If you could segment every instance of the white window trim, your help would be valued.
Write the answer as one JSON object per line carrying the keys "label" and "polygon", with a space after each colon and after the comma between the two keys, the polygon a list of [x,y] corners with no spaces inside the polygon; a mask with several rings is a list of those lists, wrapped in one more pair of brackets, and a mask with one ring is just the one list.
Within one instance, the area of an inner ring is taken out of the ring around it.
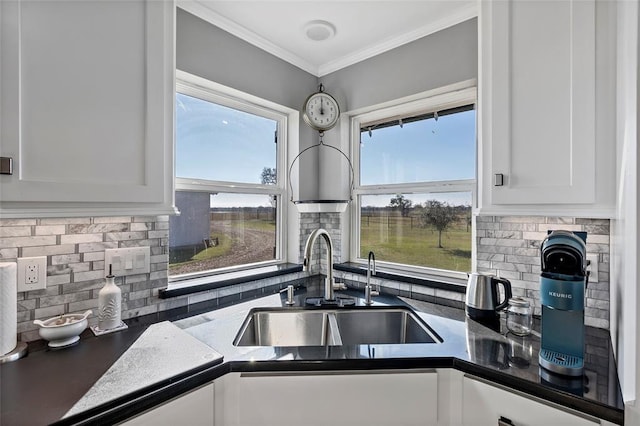
{"label": "white window trim", "polygon": [[[395,102],[382,105],[378,108],[372,106],[365,111],[350,114],[350,147],[355,176],[354,197],[350,210],[350,262],[366,264],[367,259],[359,258],[360,244],[360,225],[361,195],[394,194],[462,192],[472,192],[472,210],[477,206],[477,169],[475,179],[408,183],[381,185],[360,185],[360,145],[361,129],[363,125],[392,121],[400,118],[472,104],[477,105],[477,91],[474,79],[446,88],[441,88],[436,91],[426,92],[419,97],[415,96]],[[466,281],[467,273],[433,268],[378,261],[378,266],[400,272],[406,272],[423,277],[453,279],[457,281]],[[472,225],[472,271],[476,268],[476,228]],[[476,142],[476,158],[478,150]]]}
{"label": "white window trim", "polygon": [[227,273],[260,268],[266,266],[282,264],[297,259],[297,254],[290,253],[289,247],[296,251],[299,222],[297,215],[292,215],[288,201],[290,197],[286,175],[288,160],[298,149],[299,111],[275,103],[205,79],[183,71],[176,70],[176,92],[246,112],[275,120],[278,124],[278,153],[276,161],[278,185],[271,185],[218,181],[213,182],[208,180],[175,177],[175,165],[174,170],[175,190],[219,193],[274,194],[278,195],[277,224],[278,235],[276,259],[267,261],[181,275],[169,278],[169,289],[172,282],[180,282],[180,287],[184,287],[189,280],[193,280],[194,284],[201,283],[201,277],[216,276]]}

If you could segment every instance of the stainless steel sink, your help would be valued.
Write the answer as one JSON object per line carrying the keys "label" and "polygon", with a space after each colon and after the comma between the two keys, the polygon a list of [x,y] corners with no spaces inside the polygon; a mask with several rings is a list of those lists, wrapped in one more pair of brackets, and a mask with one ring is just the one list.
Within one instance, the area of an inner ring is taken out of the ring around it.
{"label": "stainless steel sink", "polygon": [[234,341],[234,345],[239,346],[315,346],[340,345],[340,342],[336,341],[336,332],[335,317],[331,319],[328,313],[320,311],[296,310],[292,309],[280,310],[252,309],[247,317]]}
{"label": "stainless steel sink", "polygon": [[370,310],[366,309],[341,311],[336,312],[336,317],[341,339],[344,345],[373,344],[397,344],[420,343],[436,343],[438,340],[420,318],[408,309],[398,308],[391,308],[382,310]]}
{"label": "stainless steel sink", "polygon": [[257,308],[250,311],[242,325],[234,341],[235,346],[331,346],[373,344],[439,343],[441,340],[411,309],[404,307],[364,307],[360,308],[324,309],[281,308]]}

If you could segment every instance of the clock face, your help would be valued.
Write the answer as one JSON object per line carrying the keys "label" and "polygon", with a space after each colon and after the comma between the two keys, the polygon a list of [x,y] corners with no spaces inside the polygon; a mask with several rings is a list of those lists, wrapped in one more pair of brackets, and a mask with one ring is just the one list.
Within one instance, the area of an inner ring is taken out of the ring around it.
{"label": "clock face", "polygon": [[335,99],[331,96],[323,92],[319,92],[311,95],[306,102],[303,117],[307,124],[316,130],[323,131],[330,129],[335,126],[338,120],[340,112],[339,107]]}

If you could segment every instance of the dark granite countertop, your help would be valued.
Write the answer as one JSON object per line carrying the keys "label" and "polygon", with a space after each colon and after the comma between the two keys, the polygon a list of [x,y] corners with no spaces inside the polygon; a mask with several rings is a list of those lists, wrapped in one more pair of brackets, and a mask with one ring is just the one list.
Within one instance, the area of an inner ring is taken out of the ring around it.
{"label": "dark granite countertop", "polygon": [[[224,356],[224,362],[214,361],[201,363],[197,366],[185,366],[185,371],[167,379],[158,374],[158,382],[97,402],[87,400],[95,391],[95,386],[118,358],[148,329],[146,325],[130,326],[129,330],[113,335],[84,339],[77,346],[59,351],[41,351],[30,354],[27,358],[1,366],[0,423],[4,426],[24,424],[103,424],[117,422],[230,372],[267,371],[357,370],[423,368],[453,368],[493,382],[594,416],[618,424],[624,424],[623,403],[608,331],[587,327],[586,342],[585,378],[572,382],[539,369],[537,361],[540,341],[537,321],[532,335],[523,338],[506,333],[504,322],[488,327],[465,317],[464,311],[431,303],[385,295],[374,298],[376,306],[404,304],[410,306],[442,339],[442,343],[430,344],[336,346],[328,347],[237,347],[232,343],[249,310],[256,307],[279,307],[284,305],[285,294],[274,294],[224,308],[185,317],[183,313],[173,324]],[[296,306],[300,306],[306,296],[322,295],[322,289],[315,283],[296,289]],[[338,293],[360,298],[362,291],[347,290]],[[37,411],[23,401],[37,401]],[[75,406],[85,407],[85,411],[69,411]]]}

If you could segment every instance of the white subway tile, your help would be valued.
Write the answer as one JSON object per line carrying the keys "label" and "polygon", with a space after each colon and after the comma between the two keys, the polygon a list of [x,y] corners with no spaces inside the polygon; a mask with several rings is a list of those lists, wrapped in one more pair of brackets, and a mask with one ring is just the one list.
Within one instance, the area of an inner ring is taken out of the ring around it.
{"label": "white subway tile", "polygon": [[545,232],[545,235],[548,230],[557,230],[578,231],[582,231],[583,229],[582,225],[570,224],[547,223],[545,224],[538,224],[538,231]]}
{"label": "white subway tile", "polygon": [[61,235],[61,244],[76,244],[85,243],[102,242],[103,238],[102,234],[72,234],[68,235]]}
{"label": "white subway tile", "polygon": [[69,234],[76,234],[99,233],[114,232],[127,231],[129,224],[127,223],[102,223],[100,224],[91,224],[73,225],[69,225]]}
{"label": "white subway tile", "polygon": [[9,259],[17,259],[18,255],[18,248],[9,248],[7,249],[0,249],[0,261],[3,262],[7,261]]}
{"label": "white subway tile", "polygon": [[27,237],[33,235],[31,234],[32,226],[5,226],[0,228],[0,238],[13,237]]}
{"label": "white subway tile", "polygon": [[148,237],[151,238],[168,238],[169,234],[169,231],[167,230],[158,230],[156,231],[149,231],[148,233]]}
{"label": "white subway tile", "polygon": [[60,275],[55,275],[47,276],[47,286],[65,284],[70,283],[71,278],[71,274],[64,274]]}
{"label": "white subway tile", "polygon": [[64,305],[57,305],[55,306],[51,306],[44,308],[38,308],[34,310],[34,314],[36,319],[47,319],[59,315],[64,314]]}
{"label": "white subway tile", "polygon": [[105,233],[105,241],[110,241],[133,240],[141,240],[146,238],[146,232],[136,231],[138,232],[121,232]]}
{"label": "white subway tile", "polygon": [[69,312],[73,313],[78,312],[78,313],[83,312],[89,309],[93,310],[93,315],[96,315],[98,306],[98,299],[96,298],[94,299],[90,299],[82,301],[69,303],[68,308],[69,306]]}
{"label": "white subway tile", "polygon": [[74,273],[75,274],[81,272],[85,272],[90,271],[90,266],[92,265],[88,262],[84,262],[82,263],[69,263],[68,266]]}
{"label": "white subway tile", "polygon": [[100,251],[102,252],[94,252],[84,253],[83,256],[83,261],[87,262],[92,261],[100,261],[105,259],[105,255],[104,251]]}
{"label": "white subway tile", "polygon": [[16,237],[0,238],[0,248],[28,247],[38,246],[55,245],[56,243],[56,236],[31,236],[27,237]]}
{"label": "white subway tile", "polygon": [[93,219],[93,223],[95,224],[108,223],[129,223],[132,221],[132,217],[128,216],[123,216],[119,217],[94,217]]}
{"label": "white subway tile", "polygon": [[75,253],[76,246],[73,244],[64,244],[60,245],[39,246],[33,247],[23,247],[22,252],[23,257],[44,256],[60,255],[67,254],[71,254]]}
{"label": "white subway tile", "polygon": [[595,318],[589,317],[585,317],[585,325],[593,327],[605,329],[609,329],[609,327],[610,323],[608,319]]}
{"label": "white subway tile", "polygon": [[609,245],[610,243],[610,239],[609,235],[588,234],[587,237],[587,241],[588,243],[601,244]]}
{"label": "white subway tile", "polygon": [[118,242],[102,242],[100,243],[82,243],[78,245],[78,250],[80,253],[93,252],[103,252],[107,249],[118,248]]}
{"label": "white subway tile", "polygon": [[0,219],[0,227],[9,226],[35,226],[37,222],[36,223],[36,219]]}
{"label": "white subway tile", "polygon": [[546,219],[544,216],[498,216],[495,221],[503,223],[505,222],[514,223],[538,223],[540,224],[545,223]]}
{"label": "white subway tile", "polygon": [[153,228],[153,224],[152,223],[144,222],[135,222],[130,224],[130,231],[148,231],[152,229]]}
{"label": "white subway tile", "polygon": [[523,232],[522,238],[525,240],[543,241],[546,238],[548,234],[545,232]]}
{"label": "white subway tile", "polygon": [[134,216],[133,218],[133,222],[156,222],[159,218],[160,217],[152,216]]}
{"label": "white subway tile", "polygon": [[87,224],[91,222],[91,218],[50,218],[46,219],[41,219],[39,225],[56,225],[77,224]]}
{"label": "white subway tile", "polygon": [[58,265],[81,262],[80,261],[80,254],[67,254],[63,255],[55,255],[51,256],[51,265]]}
{"label": "white subway tile", "polygon": [[65,234],[66,230],[66,225],[41,225],[35,227],[35,235],[60,235]]}
{"label": "white subway tile", "polygon": [[105,277],[105,272],[104,270],[100,270],[98,271],[91,271],[74,273],[74,282],[76,283],[84,281],[96,280],[101,279]]}

